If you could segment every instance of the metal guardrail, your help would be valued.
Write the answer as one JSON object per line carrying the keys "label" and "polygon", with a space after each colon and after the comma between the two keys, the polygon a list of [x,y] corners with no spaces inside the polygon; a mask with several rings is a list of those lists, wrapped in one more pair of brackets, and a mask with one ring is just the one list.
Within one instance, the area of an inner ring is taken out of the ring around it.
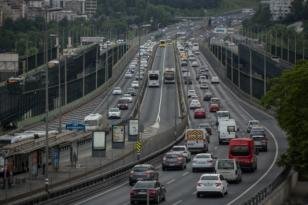
{"label": "metal guardrail", "polygon": [[245,201],[242,205],[258,205],[263,203],[267,198],[271,196],[271,195],[279,185],[280,185],[288,178],[288,174],[289,176],[291,170],[286,168],[286,169],[283,170],[275,180],[265,187],[258,192],[253,196]]}

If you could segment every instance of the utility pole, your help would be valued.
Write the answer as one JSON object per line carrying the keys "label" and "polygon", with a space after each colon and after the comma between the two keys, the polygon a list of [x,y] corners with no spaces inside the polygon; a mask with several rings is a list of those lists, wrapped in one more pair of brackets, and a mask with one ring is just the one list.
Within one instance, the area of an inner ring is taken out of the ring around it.
{"label": "utility pole", "polygon": [[250,47],[249,48],[250,62],[249,60],[250,64],[250,67],[249,65],[250,71],[250,82],[249,80],[250,84],[250,100],[252,100],[252,53]]}

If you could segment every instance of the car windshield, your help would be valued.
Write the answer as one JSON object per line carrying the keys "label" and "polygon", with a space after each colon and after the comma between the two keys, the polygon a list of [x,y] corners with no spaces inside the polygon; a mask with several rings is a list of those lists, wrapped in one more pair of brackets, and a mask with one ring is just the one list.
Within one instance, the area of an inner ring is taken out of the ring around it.
{"label": "car windshield", "polygon": [[116,108],[112,108],[111,107],[110,112],[118,112],[120,110]]}
{"label": "car windshield", "polygon": [[135,172],[144,172],[150,169],[148,168],[150,167],[144,166],[137,166],[139,167],[134,167],[133,170]]}
{"label": "car windshield", "polygon": [[125,99],[121,99],[117,102],[120,104],[126,104],[127,102],[127,100]]}
{"label": "car windshield", "polygon": [[211,156],[209,155],[196,155],[196,158],[200,159],[201,158],[211,158]]}
{"label": "car windshield", "polygon": [[158,80],[159,78],[160,77],[156,74],[149,74],[149,79],[152,80]]}
{"label": "car windshield", "polygon": [[229,118],[230,117],[230,113],[228,112],[217,112],[217,117],[220,118],[224,118],[228,117]]}
{"label": "car windshield", "polygon": [[234,162],[230,160],[219,160],[218,163],[218,169],[234,169]]}
{"label": "car windshield", "polygon": [[252,130],[251,133],[252,137],[254,135],[265,135],[265,134],[264,130]]}
{"label": "car windshield", "polygon": [[201,180],[218,180],[218,176],[214,175],[214,176],[209,175],[207,176],[203,176],[202,175]]}
{"label": "car windshield", "polygon": [[155,186],[155,182],[153,181],[138,181],[134,187],[135,188],[141,189],[154,188]]}
{"label": "car windshield", "polygon": [[98,120],[86,120],[85,123],[86,126],[97,126],[98,124]]}
{"label": "car windshield", "polygon": [[185,148],[183,147],[174,147],[173,146],[172,151],[185,151]]}
{"label": "car windshield", "polygon": [[248,146],[238,145],[234,146],[231,146],[231,154],[234,156],[247,156],[251,153],[249,153],[249,149]]}
{"label": "car windshield", "polygon": [[252,138],[256,141],[260,141],[265,140],[265,137],[263,136],[255,136]]}

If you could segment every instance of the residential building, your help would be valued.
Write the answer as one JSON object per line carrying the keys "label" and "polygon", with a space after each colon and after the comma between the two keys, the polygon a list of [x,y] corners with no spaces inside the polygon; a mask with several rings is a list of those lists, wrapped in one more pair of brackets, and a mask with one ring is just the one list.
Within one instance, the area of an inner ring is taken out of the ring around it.
{"label": "residential building", "polygon": [[97,0],[86,0],[85,3],[85,13],[89,16],[87,17],[91,17],[96,14],[97,6]]}

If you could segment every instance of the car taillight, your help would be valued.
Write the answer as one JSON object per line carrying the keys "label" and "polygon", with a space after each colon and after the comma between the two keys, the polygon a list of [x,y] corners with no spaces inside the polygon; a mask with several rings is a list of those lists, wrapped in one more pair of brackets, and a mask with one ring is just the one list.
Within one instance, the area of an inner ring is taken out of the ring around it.
{"label": "car taillight", "polygon": [[203,184],[201,183],[197,183],[197,186],[203,186]]}
{"label": "car taillight", "polygon": [[138,193],[137,192],[136,190],[131,190],[130,193],[130,195],[134,195]]}
{"label": "car taillight", "polygon": [[208,160],[209,163],[213,163],[213,160]]}
{"label": "car taillight", "polygon": [[177,157],[177,160],[180,161],[184,158],[182,157]]}
{"label": "car taillight", "polygon": [[221,186],[223,184],[219,182],[218,182],[216,183],[215,183],[217,187]]}

